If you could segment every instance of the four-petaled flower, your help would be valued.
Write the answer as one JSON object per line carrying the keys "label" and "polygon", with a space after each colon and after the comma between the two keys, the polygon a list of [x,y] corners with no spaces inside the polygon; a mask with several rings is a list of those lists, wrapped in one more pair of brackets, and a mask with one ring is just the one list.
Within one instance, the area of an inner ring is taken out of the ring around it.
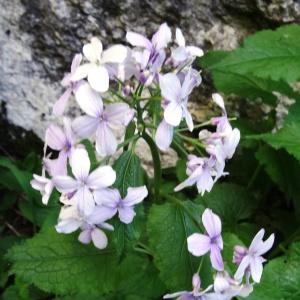
{"label": "four-petaled flower", "polygon": [[93,89],[99,92],[106,92],[109,87],[109,77],[108,68],[107,64],[114,63],[120,63],[124,62],[127,56],[127,48],[122,45],[115,45],[103,51],[103,47],[101,42],[97,37],[93,37],[90,43],[83,45],[83,53],[88,62],[78,67],[74,73],[71,77],[71,81],[77,81],[87,77],[87,79]]}
{"label": "four-petaled flower", "polygon": [[273,245],[275,237],[272,233],[267,240],[263,241],[263,238],[265,231],[264,229],[261,229],[256,235],[252,241],[249,248],[245,253],[244,257],[240,260],[239,266],[234,276],[236,280],[242,280],[244,275],[248,276],[251,274],[252,278],[255,282],[259,283],[262,275],[263,269],[263,264],[266,260],[261,256],[270,250]]}
{"label": "four-petaled flower", "polygon": [[210,251],[210,258],[213,268],[221,272],[224,268],[223,260],[221,255],[221,251],[223,248],[223,242],[221,234],[221,227],[222,227],[220,218],[209,209],[205,209],[205,210],[202,216],[202,222],[206,230],[206,234],[195,233],[188,237],[187,241],[188,247],[189,252],[196,256],[201,256]]}
{"label": "four-petaled flower", "polygon": [[135,213],[134,209],[134,205],[139,203],[143,201],[147,197],[148,193],[146,186],[139,187],[129,187],[127,190],[127,196],[123,199],[117,189],[107,189],[99,190],[94,193],[96,203],[102,206],[103,213],[107,212],[108,215],[114,215],[118,212],[119,217],[120,221],[126,224],[131,223],[136,213]]}
{"label": "four-petaled flower", "polygon": [[94,190],[106,188],[110,186],[114,183],[116,178],[116,174],[114,170],[109,166],[103,166],[99,167],[93,171],[89,175],[90,169],[90,162],[87,151],[79,148],[75,150],[70,160],[70,165],[75,179],[69,176],[56,176],[53,178],[53,182],[57,190],[63,193],[74,193],[70,199],[70,203],[76,205],[80,213],[84,215],[88,215],[92,213],[95,206],[95,202],[93,194]]}

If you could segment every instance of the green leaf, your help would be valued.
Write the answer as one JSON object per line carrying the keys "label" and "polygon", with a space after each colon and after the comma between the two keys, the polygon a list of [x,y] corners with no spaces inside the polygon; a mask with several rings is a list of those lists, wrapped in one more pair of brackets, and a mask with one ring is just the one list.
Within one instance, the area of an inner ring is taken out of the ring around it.
{"label": "green leaf", "polygon": [[[118,158],[113,167],[117,174],[117,178],[115,184],[114,182],[114,187],[118,189],[120,193],[123,198],[126,196],[128,187],[136,187],[144,185],[144,172],[141,166],[140,160],[136,154],[130,150],[122,153],[122,155]],[[119,254],[123,254],[126,247],[130,247],[137,241],[141,234],[141,225],[143,222],[143,205],[138,205],[135,209],[137,214],[134,219],[133,222],[127,225],[123,223],[116,219],[114,223],[114,242],[116,243],[116,247]]]}
{"label": "green leaf", "polygon": [[110,276],[116,272],[117,261],[117,257],[114,250],[110,249],[100,250],[90,245],[83,245],[78,242],[76,234],[66,235],[57,233],[53,229],[43,231],[31,239],[26,241],[23,245],[15,246],[9,250],[7,257],[13,264],[10,272],[16,274],[26,282],[34,284],[42,290],[58,294],[84,293],[94,295],[111,291],[114,286],[114,276]]}
{"label": "green leaf", "polygon": [[263,140],[273,147],[273,148],[278,149],[284,148],[288,153],[292,155],[298,160],[300,160],[300,101],[298,101],[290,108],[289,113],[284,122],[283,128],[279,130],[275,133],[267,133],[258,135],[250,136],[248,137],[254,139],[259,139]]}
{"label": "green leaf", "polygon": [[256,157],[261,165],[263,166],[266,172],[270,177],[289,198],[292,198],[296,209],[299,214],[300,212],[300,187],[299,183],[300,173],[300,163],[296,159],[289,155],[283,150],[277,151],[267,145],[263,145],[265,146],[260,147],[256,154]]}
{"label": "green leaf", "polygon": [[272,300],[276,299],[285,300],[298,300],[300,296],[300,284],[299,286],[300,278],[300,243],[295,243],[290,246],[289,252],[286,255],[272,260],[265,266],[262,278],[260,284],[254,286],[254,292],[246,299],[253,300]]}
{"label": "green leaf", "polygon": [[300,25],[288,25],[280,28],[275,31],[267,30],[259,32],[247,38],[241,47],[233,51],[221,60],[218,58],[215,63],[210,65],[208,70],[225,72],[226,70],[230,74],[234,74],[253,75],[262,78],[276,81],[281,79],[288,82],[295,82],[300,79],[300,46],[299,42],[300,30]]}
{"label": "green leaf", "polygon": [[196,201],[199,203],[203,204],[211,209],[220,216],[225,231],[226,230],[236,232],[241,222],[248,220],[251,216],[256,206],[255,200],[249,193],[246,189],[238,185],[229,183],[222,183],[216,185],[210,193],[206,193],[203,197],[198,197]]}
{"label": "green leaf", "polygon": [[194,216],[190,212],[198,213],[199,218],[203,209],[200,205],[196,205],[189,201],[180,202],[179,199],[177,202],[167,203],[160,205],[153,205],[149,212],[147,227],[149,238],[150,246],[154,253],[154,263],[160,272],[160,276],[163,281],[170,290],[182,290],[191,288],[191,280],[198,267],[199,259],[192,256],[187,249],[187,237],[193,233],[200,231],[199,226],[197,226],[193,220]]}

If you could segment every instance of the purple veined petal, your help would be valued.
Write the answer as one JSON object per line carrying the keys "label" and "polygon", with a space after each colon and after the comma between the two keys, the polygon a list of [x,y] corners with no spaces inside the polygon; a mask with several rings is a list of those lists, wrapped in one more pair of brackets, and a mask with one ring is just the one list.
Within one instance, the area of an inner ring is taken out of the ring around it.
{"label": "purple veined petal", "polygon": [[184,117],[186,121],[186,123],[188,127],[190,132],[192,132],[194,128],[194,126],[192,116],[190,112],[188,110],[186,106],[182,106],[183,114]]}
{"label": "purple veined petal", "polygon": [[176,60],[174,61],[177,62],[183,62],[188,59],[188,54],[185,48],[183,47],[179,47],[172,50],[172,59]]}
{"label": "purple veined petal", "polygon": [[179,185],[175,187],[174,191],[176,192],[181,190],[187,187],[194,185],[202,174],[203,170],[202,171],[202,167],[197,167],[186,180],[179,184]]}
{"label": "purple veined petal", "polygon": [[87,186],[83,186],[79,188],[72,198],[74,198],[75,201],[77,205],[77,207],[80,213],[87,216],[91,214],[93,212],[95,205],[94,199],[92,194],[88,187]]}
{"label": "purple veined petal", "polygon": [[118,212],[120,221],[126,224],[130,224],[133,220],[133,219],[136,214],[133,207],[120,207],[119,209],[118,207]]}
{"label": "purple veined petal", "polygon": [[83,79],[87,77],[90,71],[94,64],[88,63],[82,65],[77,68],[76,69],[72,74],[70,79],[72,80],[70,81],[76,82]]}
{"label": "purple veined petal", "polygon": [[164,118],[167,123],[175,127],[179,125],[181,121],[183,112],[182,113],[182,108],[180,104],[176,102],[172,102],[168,104],[164,111]]}
{"label": "purple veined petal", "polygon": [[267,240],[262,243],[262,244],[258,251],[257,249],[256,255],[259,256],[264,254],[269,251],[272,247],[274,243],[275,237],[274,233],[273,235],[272,233]]}
{"label": "purple veined petal", "polygon": [[128,31],[126,35],[126,39],[132,46],[146,48],[150,50],[151,50],[152,46],[152,43],[146,38],[143,35],[133,32]]}
{"label": "purple veined petal", "polygon": [[249,255],[246,255],[242,260],[234,276],[235,280],[239,281],[242,280],[243,277],[247,268],[249,267],[250,263],[250,259]]}
{"label": "purple veined petal", "polygon": [[176,75],[172,73],[167,73],[169,74],[161,75],[159,78],[159,84],[161,89],[161,93],[164,98],[170,101],[175,102],[176,102],[176,104],[180,97],[181,87],[180,81]]}
{"label": "purple veined petal", "polygon": [[127,193],[126,197],[122,200],[123,205],[126,206],[132,206],[141,202],[148,196],[148,191],[145,185],[140,187],[130,187],[127,189]]}
{"label": "purple veined petal", "polygon": [[71,219],[60,220],[56,226],[55,227],[56,231],[59,233],[63,233],[67,234],[71,233],[75,231],[80,227],[82,223],[80,220],[76,219],[69,218]]}
{"label": "purple veined petal", "polygon": [[203,196],[206,191],[209,192],[210,192],[215,182],[213,179],[209,168],[204,168],[202,174],[197,180],[197,187],[198,193],[202,195]]}
{"label": "purple veined petal", "polygon": [[174,130],[173,126],[170,125],[163,119],[160,123],[157,129],[155,136],[155,140],[156,144],[160,150],[165,151],[169,148],[172,142]]}
{"label": "purple veined petal", "polygon": [[221,255],[221,251],[217,245],[212,243],[210,253],[210,258],[212,265],[212,267],[218,271],[223,271],[224,269],[224,265],[223,260]]}
{"label": "purple veined petal", "polygon": [[91,173],[88,177],[86,183],[90,188],[94,190],[106,188],[110,186],[115,182],[116,178],[116,173],[112,168],[111,166],[100,166],[92,172]]}
{"label": "purple veined petal", "polygon": [[87,82],[81,82],[77,87],[75,90],[75,97],[77,102],[82,110],[88,115],[96,118],[100,116],[102,114],[103,108],[103,103],[100,95],[93,90]]}
{"label": "purple veined petal", "polygon": [[78,184],[76,180],[75,181],[72,177],[66,176],[55,176],[52,180],[54,185],[59,192],[64,193],[70,193],[74,191],[78,188]]}
{"label": "purple veined petal", "polygon": [[223,240],[221,235],[215,239],[215,242],[218,247],[222,250],[223,248]]}
{"label": "purple veined petal", "polygon": [[252,257],[250,261],[250,265],[251,275],[253,279],[256,283],[258,283],[260,282],[263,270],[263,266],[262,259],[261,257]]}
{"label": "purple veined petal", "polygon": [[51,182],[53,181],[49,181],[46,185],[45,187],[45,191],[43,195],[42,196],[42,203],[45,205],[47,205],[49,200],[54,187],[53,183]]}
{"label": "purple veined petal", "polygon": [[207,208],[202,215],[202,222],[209,236],[212,238],[218,237],[221,233],[222,227],[220,217],[215,214],[211,211],[213,210]]}
{"label": "purple veined petal", "polygon": [[127,56],[128,52],[127,48],[125,46],[121,45],[114,45],[107,49],[108,50],[103,51],[102,58],[102,63],[120,63],[124,62]]}
{"label": "purple veined petal", "polygon": [[192,69],[189,69],[189,70],[186,74],[184,78],[184,80],[182,84],[181,95],[180,94],[181,99],[185,99],[186,98],[190,95],[193,89],[194,89],[198,82],[191,76],[192,74]]}
{"label": "purple veined petal", "polygon": [[265,233],[265,230],[263,229],[261,229],[255,236],[252,241],[249,247],[249,252],[254,253],[258,252],[260,248],[261,244],[262,246],[263,237]]}
{"label": "purple veined petal", "polygon": [[101,41],[98,38],[94,37],[93,36],[90,43],[84,45],[83,48],[83,53],[84,55],[90,62],[95,63],[98,61],[100,61],[103,48]]}
{"label": "purple veined petal", "polygon": [[76,118],[72,123],[72,127],[74,132],[78,137],[83,138],[88,138],[92,136],[96,131],[99,123],[99,119],[97,118],[86,115],[85,116],[81,116]]}
{"label": "purple veined petal", "polygon": [[57,116],[61,116],[62,115],[64,111],[68,101],[71,95],[72,91],[72,89],[71,88],[67,88],[60,98],[57,101],[54,105],[53,108],[53,114]]}
{"label": "purple veined petal", "polygon": [[83,148],[76,148],[73,152],[70,161],[72,172],[76,179],[85,182],[88,177],[90,169],[90,162],[87,151]]}
{"label": "purple veined petal", "polygon": [[166,58],[166,55],[164,50],[159,50],[158,54],[154,62],[152,62],[152,72],[159,72]]}
{"label": "purple veined petal", "polygon": [[187,238],[187,241],[188,251],[194,255],[195,256],[201,256],[207,253],[210,249],[210,238],[207,236],[202,234],[196,233],[193,234]]}
{"label": "purple veined petal", "polygon": [[176,38],[176,42],[179,46],[184,47],[185,47],[185,39],[182,33],[181,29],[177,28],[176,27],[176,32],[175,34]]}
{"label": "purple veined petal", "polygon": [[66,137],[63,131],[59,126],[52,124],[48,126],[47,130],[46,128],[45,140],[46,144],[51,148],[55,150],[59,151],[64,148],[64,147],[66,143]]}
{"label": "purple veined petal", "polygon": [[72,128],[72,123],[70,118],[68,117],[63,117],[64,130],[66,137],[66,138],[68,145],[66,146],[70,146],[72,147],[75,142],[75,139],[74,134]]}
{"label": "purple veined petal", "polygon": [[100,122],[98,126],[96,133],[96,150],[100,156],[104,157],[115,153],[117,149],[117,141],[112,131],[109,127],[106,122]]}
{"label": "purple veined petal", "polygon": [[134,110],[131,109],[128,104],[124,103],[114,103],[106,106],[103,113],[104,118],[105,118],[110,125],[117,126],[127,126],[132,119],[134,114]]}
{"label": "purple veined petal", "polygon": [[227,159],[231,159],[233,155],[240,140],[240,132],[236,127],[235,130],[234,128],[228,138],[225,139],[224,148],[224,152],[226,153],[226,157]]}
{"label": "purple veined petal", "polygon": [[167,47],[168,43],[171,42],[172,36],[171,30],[167,24],[166,23],[162,23],[164,24],[161,24],[157,32],[153,35],[152,39],[152,43],[157,51],[163,48]]}
{"label": "purple veined petal", "polygon": [[[179,291],[181,292],[176,292],[171,294],[167,294],[163,296],[163,299],[169,299],[176,298],[182,300],[182,299],[185,300],[183,299],[185,298],[179,297],[182,296],[186,295],[191,296],[190,293],[191,292],[185,291]],[[192,300],[194,299],[189,299]]]}
{"label": "purple veined petal", "polygon": [[67,157],[68,159],[67,153],[63,150],[59,152],[59,155],[57,159],[47,159],[49,158],[44,159],[44,164],[47,171],[51,176],[66,175],[67,175]]}
{"label": "purple veined petal", "polygon": [[99,249],[105,249],[107,246],[108,242],[107,237],[104,232],[100,229],[98,228],[94,228],[91,233],[91,235],[94,246],[98,248]]}
{"label": "purple veined petal", "polygon": [[100,92],[102,93],[107,91],[109,87],[109,75],[107,70],[104,66],[100,65],[101,66],[95,65],[90,69],[90,70],[88,74],[88,81],[93,89],[98,92]]}
{"label": "purple veined petal", "polygon": [[117,212],[117,208],[114,208],[102,206],[95,206],[92,213],[87,217],[87,219],[90,224],[99,225],[108,220],[112,218]]}
{"label": "purple veined petal", "polygon": [[79,234],[78,239],[81,243],[85,244],[89,244],[91,241],[92,240],[91,235],[91,230],[89,229],[85,230],[84,230]]}
{"label": "purple veined petal", "polygon": [[116,189],[108,188],[105,188],[101,189],[94,191],[94,196],[95,202],[99,205],[103,205],[107,207],[113,208],[117,207],[118,204],[121,199],[121,197],[119,191]]}
{"label": "purple veined petal", "polygon": [[141,63],[141,68],[142,70],[146,68],[148,64],[150,58],[151,52],[150,50],[146,49],[142,52],[141,59],[140,65]]}
{"label": "purple veined petal", "polygon": [[213,101],[220,107],[224,115],[228,114],[226,112],[226,111],[223,98],[220,94],[216,93],[213,93],[212,96]]}
{"label": "purple veined petal", "polygon": [[77,68],[79,67],[82,60],[82,54],[75,54],[75,55],[72,61],[71,68],[71,73],[74,73]]}
{"label": "purple veined petal", "polygon": [[186,49],[187,52],[192,56],[200,57],[204,55],[204,53],[202,49],[198,47],[192,46],[187,46]]}

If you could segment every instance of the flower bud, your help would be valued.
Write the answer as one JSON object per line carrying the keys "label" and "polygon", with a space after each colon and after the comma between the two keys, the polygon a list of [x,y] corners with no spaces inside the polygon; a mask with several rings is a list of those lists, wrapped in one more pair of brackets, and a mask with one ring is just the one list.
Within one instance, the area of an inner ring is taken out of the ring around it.
{"label": "flower bud", "polygon": [[244,257],[247,253],[248,252],[247,248],[238,245],[234,247],[233,262],[234,263],[238,265],[239,265]]}

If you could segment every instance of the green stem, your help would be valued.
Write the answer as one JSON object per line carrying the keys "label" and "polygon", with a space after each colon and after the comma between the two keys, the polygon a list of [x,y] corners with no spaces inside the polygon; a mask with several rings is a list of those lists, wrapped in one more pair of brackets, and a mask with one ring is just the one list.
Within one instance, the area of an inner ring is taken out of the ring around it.
{"label": "green stem", "polygon": [[202,144],[202,143],[197,140],[198,139],[188,137],[179,133],[176,133],[176,135],[180,137],[182,139],[193,145],[197,146],[203,149],[204,148],[206,147]]}
{"label": "green stem", "polygon": [[155,198],[158,203],[159,201],[159,196],[161,183],[162,177],[162,173],[160,159],[158,149],[155,143],[151,137],[145,132],[147,131],[143,131],[142,136],[147,143],[149,145],[153,161],[154,171],[154,188]]}
{"label": "green stem", "polygon": [[249,181],[246,189],[249,190],[252,186],[254,183],[256,179],[259,174],[259,173],[262,168],[261,164],[258,164],[252,176]]}
{"label": "green stem", "polygon": [[200,276],[200,271],[202,267],[204,259],[204,256],[202,256],[197,270],[197,272]]}

